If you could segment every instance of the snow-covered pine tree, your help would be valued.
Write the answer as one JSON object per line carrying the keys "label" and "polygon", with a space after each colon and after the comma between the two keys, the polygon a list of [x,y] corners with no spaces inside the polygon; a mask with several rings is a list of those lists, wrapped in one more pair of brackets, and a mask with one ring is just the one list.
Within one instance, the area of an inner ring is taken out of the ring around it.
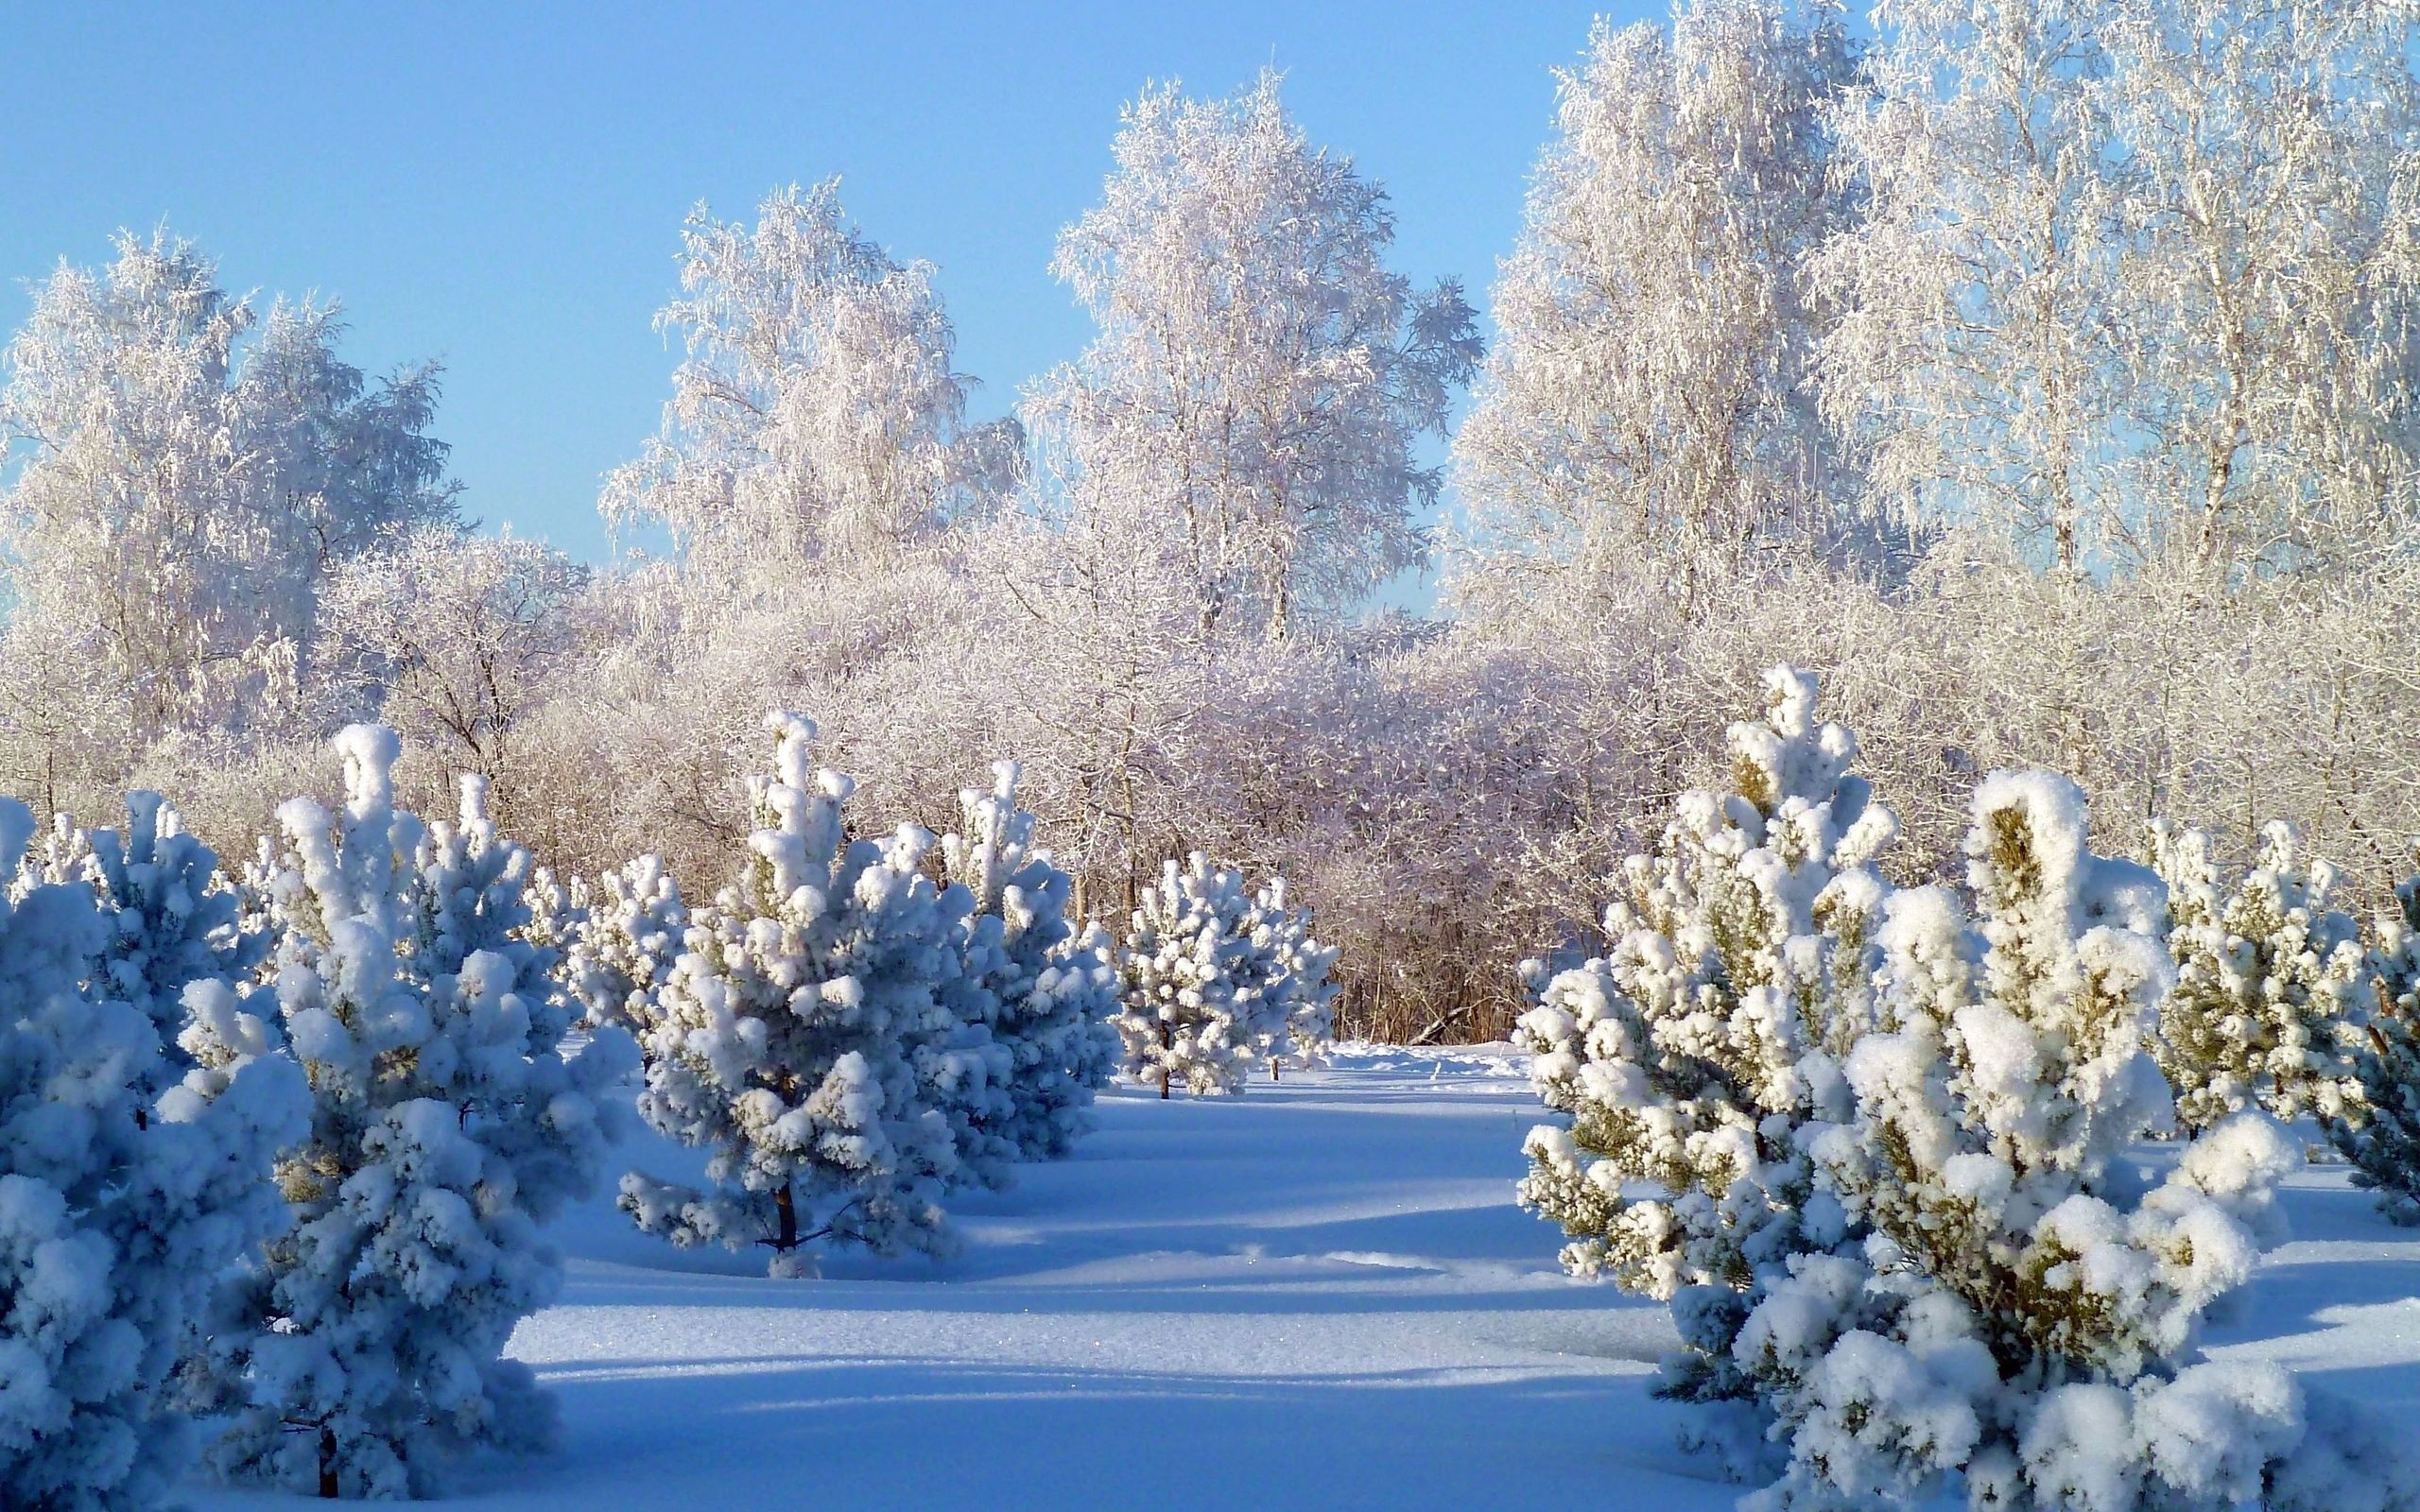
{"label": "snow-covered pine tree", "polygon": [[2154,1056],[2176,1095],[2178,1121],[2194,1133],[2255,1105],[2288,1122],[2309,1113],[2338,1121],[2360,1094],[2348,1054],[2364,984],[2364,953],[2356,921],[2329,905],[2337,876],[2328,864],[2307,859],[2294,826],[2279,821],[2265,827],[2256,863],[2225,891],[2205,833],[2153,822],[2150,835],[2152,865],[2169,887],[2169,946],[2178,976],[2161,1009]]}
{"label": "snow-covered pine tree", "polygon": [[684,1245],[766,1246],[774,1276],[813,1275],[815,1243],[830,1238],[888,1254],[909,1248],[944,1253],[954,1241],[939,1198],[960,1173],[953,1121],[919,1064],[921,1052],[956,1041],[967,1027],[945,996],[962,970],[959,940],[971,902],[962,888],[939,891],[920,868],[934,837],[910,825],[882,842],[848,839],[842,815],[854,782],[812,764],[815,726],[801,716],[777,713],[767,719],[777,739],[774,776],[751,780],[754,828],[741,877],[692,921],[688,945],[655,1000],[645,1040],[648,1069],[639,1111],[668,1138],[710,1151],[703,1193],[632,1172],[622,1179],[621,1204],[643,1228]]}
{"label": "snow-covered pine tree", "polygon": [[582,919],[563,959],[562,973],[569,991],[582,1005],[590,1023],[618,1023],[640,1035],[646,1032],[653,1004],[684,947],[688,918],[676,883],[659,857],[648,853],[604,874],[594,889],[579,888],[576,903]]}
{"label": "snow-covered pine tree", "polygon": [[1239,871],[1213,865],[1198,850],[1182,866],[1172,858],[1165,862],[1161,881],[1144,893],[1120,953],[1121,1008],[1115,1022],[1124,1046],[1126,1071],[1138,1081],[1155,1082],[1164,1099],[1180,1080],[1197,1094],[1240,1091],[1249,1064],[1258,1054],[1259,983],[1251,968],[1255,954],[1248,924],[1253,899]]}
{"label": "snow-covered pine tree", "polygon": [[1838,1204],[1814,1192],[1812,1168],[1794,1137],[1807,1120],[1847,1111],[1837,1060],[1871,1025],[1863,985],[1873,967],[1873,924],[1887,888],[1871,862],[1896,833],[1896,820],[1852,771],[1858,746],[1843,726],[1816,722],[1818,679],[1808,671],[1779,665],[1765,673],[1765,717],[1729,727],[1730,789],[1685,792],[1655,852],[1629,857],[1604,925],[1611,954],[1550,975],[1538,961],[1524,966],[1540,997],[1515,1033],[1536,1055],[1532,1074],[1544,1101],[1570,1121],[1532,1130],[1521,1202],[1564,1228],[1566,1268],[1675,1303],[1685,1349],[1667,1363],[1666,1392],[1693,1400],[1740,1399],[1748,1388],[1727,1360],[1732,1338],[1760,1288],[1795,1253],[1830,1249],[1850,1236]]}
{"label": "snow-covered pine tree", "polygon": [[[271,1154],[300,1136],[303,1113],[302,1079],[260,1022],[230,1014],[213,1021],[215,1046],[188,1045],[203,1062],[177,1084],[149,1012],[99,995],[112,919],[83,881],[30,885],[0,904],[0,1504],[26,1512],[139,1512],[158,1504],[182,1469],[185,1424],[164,1409],[172,1369],[189,1345],[213,1279],[278,1227],[285,1214],[268,1177]],[[25,855],[36,823],[23,804],[0,799],[0,857],[13,868]]]}
{"label": "snow-covered pine tree", "polygon": [[1332,1037],[1334,1003],[1340,989],[1330,975],[1339,952],[1320,943],[1310,935],[1311,910],[1288,906],[1287,880],[1280,876],[1255,892],[1245,931],[1254,949],[1246,972],[1258,981],[1258,1015],[1254,1032],[1256,1047],[1268,1064],[1272,1081],[1279,1079],[1281,1062],[1290,1057],[1303,1066],[1313,1064]]}
{"label": "snow-covered pine tree", "polygon": [[948,875],[971,891],[975,907],[964,936],[965,980],[984,1004],[991,1039],[1007,1056],[1007,1113],[992,1127],[1020,1160],[1052,1159],[1064,1155],[1090,1125],[1088,1110],[1112,1061],[1110,1020],[1118,1004],[1115,975],[1097,943],[1080,938],[1065,916],[1072,882],[1033,841],[1035,816],[1017,803],[1018,763],[994,763],[993,788],[961,790],[962,828],[942,841]]}
{"label": "snow-covered pine tree", "polygon": [[465,779],[459,820],[431,827],[395,810],[391,769],[400,746],[391,730],[355,725],[338,736],[348,799],[339,817],[301,798],[280,808],[286,846],[264,884],[282,933],[274,977],[251,999],[278,1012],[313,1091],[309,1135],[277,1168],[295,1224],[230,1291],[198,1371],[209,1405],[232,1419],[211,1457],[223,1473],[330,1496],[424,1495],[448,1454],[476,1447],[524,1450],[545,1441],[553,1410],[527,1367],[501,1353],[513,1326],[554,1296],[562,1264],[537,1227],[592,1181],[614,1131],[611,1089],[636,1062],[628,1037],[607,1028],[569,1058],[562,1048],[569,1013],[549,980],[550,955],[526,939],[530,857],[487,818],[484,782]]}
{"label": "snow-covered pine tree", "polygon": [[2379,1211],[2396,1225],[2420,1225],[2420,874],[2397,885],[2394,907],[2381,918],[2366,963],[2364,988],[2373,997],[2353,1038],[2352,1071],[2361,1097],[2346,1117],[2324,1120],[2330,1140],[2353,1165],[2353,1184],[2377,1192]]}
{"label": "snow-covered pine tree", "polygon": [[1733,1357],[1776,1417],[1789,1464],[1763,1505],[1914,1504],[1962,1480],[1971,1507],[2111,1512],[2254,1504],[2319,1512],[2346,1467],[2333,1434],[2308,1436],[2302,1394],[2283,1369],[2266,1363],[2195,1363],[2192,1337],[2201,1312],[2250,1276],[2276,1179],[2299,1161],[2273,1124],[2256,1112],[2232,1118],[2194,1142],[2167,1179],[2150,1190],[2119,1155],[2126,1143],[2170,1115],[2169,1098],[2143,1044],[2173,972],[2159,936],[2164,888],[2149,869],[2088,851],[2084,794],[2064,777],[2033,771],[1995,773],[1974,795],[1966,900],[1940,886],[1893,893],[1877,930],[1879,1029],[1855,1043],[1844,1059],[1855,1116],[1806,1131],[1824,1186],[1868,1232],[1861,1247],[1795,1255],[1738,1331]]}

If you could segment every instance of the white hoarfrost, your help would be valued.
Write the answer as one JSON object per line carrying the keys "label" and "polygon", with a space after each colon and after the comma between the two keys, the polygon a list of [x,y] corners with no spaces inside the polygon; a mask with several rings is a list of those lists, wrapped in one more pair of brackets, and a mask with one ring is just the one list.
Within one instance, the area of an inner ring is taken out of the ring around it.
{"label": "white hoarfrost", "polygon": [[937,889],[921,869],[935,837],[910,825],[879,842],[846,838],[842,812],[855,782],[812,764],[814,725],[779,713],[768,718],[777,741],[775,775],[751,780],[755,827],[741,877],[693,920],[683,954],[654,1002],[645,1040],[648,1070],[639,1110],[657,1130],[708,1152],[709,1191],[698,1191],[633,1172],[623,1179],[621,1202],[642,1228],[682,1243],[769,1247],[775,1275],[811,1275],[818,1242],[860,1244],[879,1253],[948,1250],[955,1242],[939,1199],[962,1176],[961,1143],[988,1136],[967,1112],[988,1105],[997,1049],[957,1011],[963,966],[959,941],[973,902],[963,886]]}
{"label": "white hoarfrost", "polygon": [[[116,1512],[156,1505],[182,1468],[183,1423],[164,1411],[172,1369],[188,1348],[213,1278],[282,1224],[283,1209],[268,1180],[271,1153],[301,1135],[302,1079],[258,1020],[226,1010],[224,985],[205,977],[196,988],[202,1005],[186,1048],[197,1063],[179,1082],[147,1007],[104,994],[117,915],[81,880],[31,885],[0,906],[0,1504],[28,1512]],[[17,864],[36,826],[23,804],[0,799],[0,859]]]}
{"label": "white hoarfrost", "polygon": [[553,1409],[526,1367],[501,1352],[515,1325],[556,1295],[562,1265],[538,1226],[593,1183],[619,1106],[606,1092],[634,1063],[628,1036],[601,1028],[576,1056],[563,1049],[569,1013],[550,980],[551,952],[527,939],[529,852],[495,833],[480,780],[465,778],[458,821],[429,826],[395,810],[391,772],[399,741],[385,728],[352,726],[339,738],[348,798],[338,816],[302,798],[279,810],[286,845],[264,881],[282,936],[272,974],[241,1006],[281,1020],[312,1087],[310,1134],[277,1167],[295,1223],[228,1292],[198,1374],[230,1427],[212,1456],[223,1473],[324,1495],[395,1497],[428,1493],[448,1455],[476,1448],[531,1449],[550,1437]]}

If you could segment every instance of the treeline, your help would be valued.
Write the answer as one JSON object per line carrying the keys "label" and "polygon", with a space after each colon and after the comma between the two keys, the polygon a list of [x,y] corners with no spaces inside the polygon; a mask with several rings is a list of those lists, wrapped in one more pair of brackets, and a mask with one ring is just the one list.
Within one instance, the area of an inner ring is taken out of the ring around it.
{"label": "treeline", "polygon": [[[1017,757],[1043,838],[1075,878],[1074,912],[1121,924],[1169,859],[1197,850],[1288,880],[1337,948],[1344,1029],[1405,1040],[1500,1035],[1521,1006],[1510,964],[1547,941],[1594,946],[1611,868],[1663,802],[1722,761],[1694,721],[1779,652],[1820,667],[1908,830],[1895,867],[1920,876],[1955,855],[1977,772],[2040,760],[2100,794],[2098,843],[2125,850],[2149,814],[2205,815],[2221,857],[2247,854],[2268,817],[2293,818],[2363,904],[2383,900],[2420,818],[2412,326],[2420,272],[2420,115],[2400,8],[2208,0],[1893,4],[1861,43],[1836,6],[1693,0],[1667,26],[1600,27],[1571,68],[1493,301],[1494,350],[1455,282],[1418,286],[1389,266],[1392,212],[1373,178],[1305,140],[1271,77],[1219,101],[1156,88],[1127,109],[1100,201],[1065,230],[1053,266],[1098,327],[1080,355],[1025,385],[1013,421],[971,424],[934,268],[897,258],[846,220],[833,183],[772,194],[749,222],[692,216],[662,327],[682,352],[661,428],[602,489],[607,519],[663,531],[666,553],[591,571],[535,542],[470,535],[436,435],[434,372],[371,381],[340,360],[333,310],[233,300],[194,248],[126,238],[109,267],[56,273],[9,349],[0,411],[18,445],[5,492],[11,611],[0,656],[0,780],[41,810],[96,811],[131,782],[181,794],[198,830],[231,846],[266,830],[274,794],[334,791],[327,732],[372,717],[403,732],[402,782],[427,804],[462,770],[488,778],[499,816],[565,876],[656,851],[694,889],[726,874],[747,833],[734,808],[766,707],[810,711],[870,817],[945,828],[990,759]],[[1363,612],[1376,585],[1419,563],[1443,584],[1435,616]],[[1443,470],[1419,458],[1473,388]]]}

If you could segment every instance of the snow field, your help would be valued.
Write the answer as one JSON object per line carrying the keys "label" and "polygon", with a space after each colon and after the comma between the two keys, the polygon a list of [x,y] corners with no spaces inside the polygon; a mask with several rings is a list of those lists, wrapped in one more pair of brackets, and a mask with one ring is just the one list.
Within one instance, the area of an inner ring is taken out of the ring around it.
{"label": "snow field", "polygon": [[[956,1200],[964,1250],[950,1263],[834,1257],[822,1280],[766,1280],[760,1255],[673,1247],[636,1232],[602,1192],[554,1228],[571,1261],[563,1297],[520,1328],[510,1348],[558,1394],[565,1433],[556,1454],[465,1467],[447,1504],[524,1512],[650,1512],[696,1507],[1094,1508],[1728,1508],[1741,1490],[1674,1447],[1680,1409],[1650,1395],[1654,1361],[1676,1341],[1662,1307],[1560,1273],[1555,1230],[1512,1205],[1523,1133],[1542,1118],[1520,1056],[1502,1047],[1431,1052],[1351,1045],[1327,1069],[1253,1084],[1243,1098],[1172,1100],[1121,1085],[1101,1097],[1098,1128],[1066,1161],[1023,1166],[1012,1188]],[[2420,1235],[2389,1228],[2334,1165],[2291,1177],[2283,1199],[2295,1232],[2208,1334],[2215,1356],[2266,1356],[2420,1431]],[[194,1512],[259,1512],[292,1501],[191,1483]],[[692,1154],[645,1137],[624,1156],[662,1176],[686,1177]]]}

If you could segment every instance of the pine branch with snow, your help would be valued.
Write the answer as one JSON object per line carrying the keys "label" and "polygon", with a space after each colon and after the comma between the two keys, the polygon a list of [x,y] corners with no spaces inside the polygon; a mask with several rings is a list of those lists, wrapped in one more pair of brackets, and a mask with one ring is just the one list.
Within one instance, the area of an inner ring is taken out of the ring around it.
{"label": "pine branch with snow", "polygon": [[2364,984],[2374,1000],[2353,1036],[2352,1072],[2361,1096],[2345,1116],[2324,1121],[2330,1140],[2353,1165],[2353,1184],[2377,1192],[2379,1210],[2395,1224],[2420,1226],[2420,875],[2397,885],[2394,908],[2380,919],[2367,958]]}
{"label": "pine branch with snow", "polygon": [[618,1023],[635,1033],[645,1034],[653,1005],[683,950],[689,919],[677,884],[657,855],[638,857],[603,875],[593,890],[576,883],[574,907],[581,919],[568,940],[561,968],[568,990],[583,1007],[590,1024]]}

